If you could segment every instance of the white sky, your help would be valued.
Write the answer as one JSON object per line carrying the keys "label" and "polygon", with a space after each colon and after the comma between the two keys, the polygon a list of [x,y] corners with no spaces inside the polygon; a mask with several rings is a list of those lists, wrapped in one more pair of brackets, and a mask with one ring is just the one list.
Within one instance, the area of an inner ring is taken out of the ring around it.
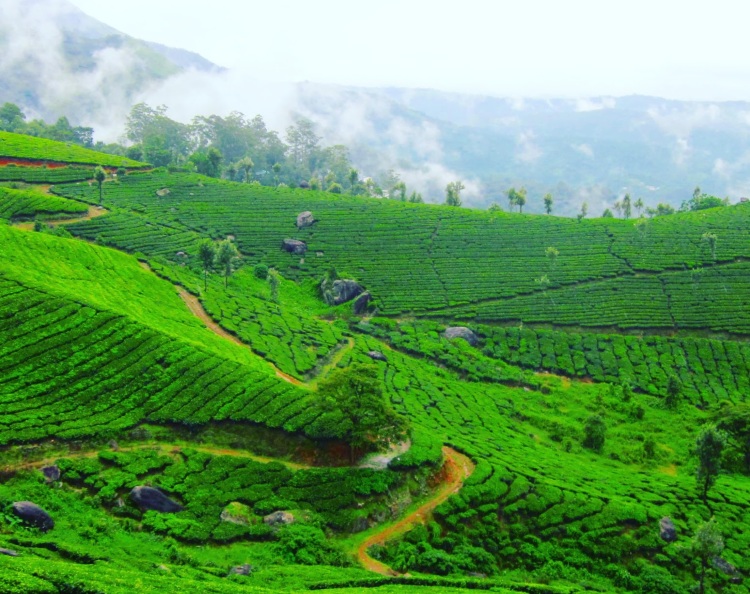
{"label": "white sky", "polygon": [[750,17],[750,2],[743,0],[465,0],[448,2],[444,0],[187,0],[71,0],[84,12],[134,37],[195,51],[218,64],[247,72],[262,80],[318,82],[370,86],[422,87],[505,96],[576,96],[648,94],[681,99],[724,100],[750,100],[750,42],[746,33]]}

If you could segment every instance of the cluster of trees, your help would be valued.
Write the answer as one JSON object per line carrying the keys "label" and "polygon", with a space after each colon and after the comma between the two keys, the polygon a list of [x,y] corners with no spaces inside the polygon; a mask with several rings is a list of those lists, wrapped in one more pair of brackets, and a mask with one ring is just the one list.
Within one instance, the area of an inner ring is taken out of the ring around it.
{"label": "cluster of trees", "polygon": [[61,117],[53,124],[48,124],[39,118],[27,121],[27,117],[20,107],[12,103],[6,102],[0,109],[0,131],[22,134],[64,142],[69,142],[93,149],[93,128],[81,126],[72,126],[66,117]]}

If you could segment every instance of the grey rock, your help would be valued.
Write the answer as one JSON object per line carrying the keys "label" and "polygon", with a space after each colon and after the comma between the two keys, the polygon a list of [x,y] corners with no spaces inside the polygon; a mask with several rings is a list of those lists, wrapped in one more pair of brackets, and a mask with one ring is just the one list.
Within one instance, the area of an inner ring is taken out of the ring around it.
{"label": "grey rock", "polygon": [[307,245],[303,242],[298,240],[290,239],[285,239],[282,243],[282,249],[290,253],[298,255],[304,255],[307,250]]}
{"label": "grey rock", "polygon": [[376,361],[380,361],[387,362],[388,360],[384,354],[380,352],[376,351],[369,351],[367,354],[370,358]]}
{"label": "grey rock", "polygon": [[310,187],[309,181],[303,180],[299,183],[299,187],[303,189],[309,189]]}
{"label": "grey rock", "polygon": [[354,302],[353,309],[355,315],[361,315],[366,312],[370,302],[372,299],[372,295],[368,292],[364,292],[356,298]]}
{"label": "grey rock", "polygon": [[289,512],[283,511],[277,511],[268,515],[263,518],[264,523],[270,526],[275,527],[291,524],[295,522],[295,516]]}
{"label": "grey rock", "polygon": [[119,446],[118,442],[114,440],[110,440],[108,444],[111,450],[116,452],[119,450]]}
{"label": "grey rock", "polygon": [[239,575],[249,575],[253,572],[253,567],[248,564],[238,565],[234,567],[230,570],[230,574]]}
{"label": "grey rock", "polygon": [[142,511],[146,511],[150,510],[165,513],[175,513],[183,510],[183,507],[168,497],[158,489],[146,486],[136,486],[130,493],[130,498]]}
{"label": "grey rock", "polygon": [[304,211],[297,216],[296,221],[296,225],[298,229],[306,228],[313,225],[315,221],[313,214],[309,211]]}
{"label": "grey rock", "polygon": [[673,542],[677,539],[677,535],[676,528],[672,520],[668,517],[663,517],[660,521],[659,525],[660,527],[660,538],[667,542]]}
{"label": "grey rock", "polygon": [[60,480],[61,474],[59,467],[55,465],[46,466],[41,469],[42,474],[45,476],[47,482],[50,483],[55,482]]}
{"label": "grey rock", "polygon": [[19,556],[18,552],[17,552],[13,550],[4,548],[0,548],[0,555],[4,555],[13,557],[17,557]]}
{"label": "grey rock", "polygon": [[169,188],[163,188],[161,189],[156,191],[157,196],[162,197],[164,197],[170,194],[171,192]]}
{"label": "grey rock", "polygon": [[722,573],[729,576],[740,576],[737,568],[727,561],[720,557],[714,557],[710,560],[713,567]]}
{"label": "grey rock", "polygon": [[363,291],[362,286],[354,280],[346,279],[340,279],[333,282],[332,289],[334,305],[339,305],[349,301],[360,295]]}
{"label": "grey rock", "polygon": [[351,531],[353,533],[357,533],[365,531],[369,528],[369,523],[367,517],[361,516],[355,519],[352,526]]}
{"label": "grey rock", "polygon": [[37,505],[28,501],[21,501],[12,503],[12,508],[15,515],[22,519],[22,520],[39,528],[42,532],[46,532],[54,528],[55,523],[47,512]]}
{"label": "grey rock", "polygon": [[472,346],[476,346],[479,340],[477,336],[473,331],[466,327],[450,327],[445,330],[444,334],[445,338],[452,339],[459,338],[463,339]]}

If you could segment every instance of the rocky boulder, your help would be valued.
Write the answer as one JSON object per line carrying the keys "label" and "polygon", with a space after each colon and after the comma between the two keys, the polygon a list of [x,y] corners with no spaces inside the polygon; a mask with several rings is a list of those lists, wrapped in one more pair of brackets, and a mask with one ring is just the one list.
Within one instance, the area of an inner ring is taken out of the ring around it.
{"label": "rocky boulder", "polygon": [[171,192],[169,188],[163,188],[156,191],[156,195],[159,197],[163,197],[168,196]]}
{"label": "rocky boulder", "polygon": [[248,564],[245,564],[233,567],[230,571],[230,575],[249,575],[253,572],[253,567]]}
{"label": "rocky boulder", "polygon": [[339,279],[334,281],[332,286],[333,302],[335,306],[349,301],[360,295],[363,291],[362,286],[354,280],[346,279]]}
{"label": "rocky boulder", "polygon": [[387,362],[387,358],[386,357],[383,353],[376,351],[369,351],[367,354],[370,358],[376,361],[380,361]]}
{"label": "rocky boulder", "polygon": [[55,465],[46,466],[41,469],[42,474],[44,475],[47,482],[50,483],[55,482],[60,480],[61,474],[59,467]]}
{"label": "rocky boulder", "polygon": [[307,250],[307,245],[303,242],[298,240],[290,239],[285,239],[282,243],[282,249],[287,252],[297,255],[304,255]]}
{"label": "rocky boulder", "polygon": [[[732,583],[739,583],[741,579],[740,574],[736,567],[724,559],[718,556],[711,559],[711,565],[720,572],[730,577],[735,578]],[[740,578],[738,581],[737,578]]]}
{"label": "rocky boulder", "polygon": [[2,555],[14,557],[18,557],[19,555],[16,551],[9,549],[4,548],[0,548],[0,555]]}
{"label": "rocky boulder", "polygon": [[146,486],[136,486],[130,493],[130,499],[143,511],[156,511],[164,513],[175,513],[183,510],[183,507],[168,497],[158,489]]}
{"label": "rocky boulder", "polygon": [[311,187],[309,182],[305,180],[301,180],[303,181],[300,181],[299,186],[302,189],[310,189],[310,187]]}
{"label": "rocky boulder", "polygon": [[54,528],[55,523],[47,512],[37,505],[28,501],[21,501],[12,503],[12,508],[15,515],[25,522],[39,528],[42,532],[46,532]]}
{"label": "rocky boulder", "polygon": [[451,339],[460,338],[466,341],[472,346],[476,346],[479,340],[476,334],[467,327],[448,327],[444,332],[444,338]]}
{"label": "rocky boulder", "polygon": [[366,312],[370,302],[372,299],[372,295],[368,292],[364,292],[356,298],[353,306],[353,310],[355,315],[362,315]]}
{"label": "rocky boulder", "polygon": [[315,221],[313,214],[309,211],[304,211],[297,216],[296,223],[297,228],[300,229],[308,227],[313,225]]}
{"label": "rocky boulder", "polygon": [[661,519],[659,524],[660,528],[660,538],[667,542],[673,542],[677,539],[677,535],[676,528],[672,520],[668,516]]}
{"label": "rocky boulder", "polygon": [[274,527],[278,527],[291,524],[295,522],[295,516],[289,512],[283,511],[277,511],[268,515],[263,518],[263,522],[267,525]]}

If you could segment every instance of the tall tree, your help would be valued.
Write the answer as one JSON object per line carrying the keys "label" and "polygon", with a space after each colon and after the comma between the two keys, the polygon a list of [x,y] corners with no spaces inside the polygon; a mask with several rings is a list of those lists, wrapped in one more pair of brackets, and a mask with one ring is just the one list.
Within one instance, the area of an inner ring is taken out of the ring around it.
{"label": "tall tree", "polygon": [[405,430],[405,422],[395,414],[388,404],[384,395],[377,365],[355,364],[347,368],[335,370],[319,384],[318,395],[322,408],[327,411],[330,422],[325,429],[333,437],[344,440],[350,446],[350,462],[354,462],[358,453],[365,449],[379,449],[402,437]]}
{"label": "tall tree", "polygon": [[727,433],[728,443],[732,445],[733,449],[738,452],[740,459],[740,470],[746,474],[750,474],[750,404],[745,402],[735,404],[726,403],[713,415],[713,419],[716,424],[717,428]]}
{"label": "tall tree", "polygon": [[527,201],[527,190],[523,187],[516,192],[516,203],[519,208],[519,213],[522,213],[523,208]]}
{"label": "tall tree", "polygon": [[244,182],[249,184],[251,173],[255,165],[253,160],[249,157],[245,156],[237,162],[237,167],[244,172]]}
{"label": "tall tree", "polygon": [[353,195],[356,193],[356,188],[359,181],[359,173],[356,168],[350,168],[347,176],[348,178],[350,189],[349,193]]}
{"label": "tall tree", "polygon": [[103,199],[103,184],[106,178],[106,172],[101,166],[97,166],[94,171],[94,178],[98,185],[99,193],[99,205],[102,205]]}
{"label": "tall tree", "polygon": [[711,232],[706,232],[702,234],[701,240],[708,245],[711,253],[712,259],[716,259],[716,249],[717,239],[718,239],[716,234]]}
{"label": "tall tree", "polygon": [[545,211],[547,215],[550,215],[552,211],[553,203],[554,202],[553,197],[551,193],[546,193],[543,199]]}
{"label": "tall tree", "polygon": [[644,204],[643,200],[640,197],[635,201],[634,206],[635,208],[639,217],[640,217],[644,208]]}
{"label": "tall tree", "polygon": [[625,194],[624,198],[622,200],[622,206],[623,214],[625,219],[629,219],[632,213],[632,203],[631,198],[629,194]]}
{"label": "tall tree", "polygon": [[714,559],[720,556],[724,548],[724,542],[716,524],[715,520],[712,516],[711,519],[700,526],[697,531],[691,543],[690,550],[699,561],[700,565],[699,586],[698,590],[699,594],[705,594],[705,583],[706,573],[710,563]]}
{"label": "tall tree", "polygon": [[448,182],[445,190],[446,194],[445,205],[459,207],[462,205],[461,195],[460,197],[461,192],[465,187],[461,181]]}
{"label": "tall tree", "polygon": [[512,211],[517,202],[517,191],[515,187],[511,187],[507,192],[508,199],[509,205],[509,212],[513,212]]}
{"label": "tall tree", "polygon": [[606,433],[606,425],[604,420],[600,415],[596,414],[590,416],[586,421],[584,428],[584,437],[583,444],[584,446],[597,452],[601,452],[605,443]]}
{"label": "tall tree", "polygon": [[727,441],[725,432],[718,430],[714,425],[707,425],[701,431],[696,440],[695,454],[698,459],[698,466],[696,472],[696,478],[702,499],[707,505],[707,496],[710,489],[715,483],[721,468],[721,460],[723,451]]}
{"label": "tall tree", "polygon": [[209,271],[213,270],[216,258],[216,248],[214,244],[211,240],[206,239],[199,244],[198,249],[198,255],[204,274],[204,291],[207,290],[207,276]]}
{"label": "tall tree", "polygon": [[231,240],[227,239],[220,242],[216,251],[216,263],[224,278],[225,289],[228,284],[228,280],[234,270],[239,257],[239,253],[235,245]]}
{"label": "tall tree", "polygon": [[587,216],[588,212],[588,204],[585,200],[581,205],[580,213],[576,216],[579,222],[585,218]]}

